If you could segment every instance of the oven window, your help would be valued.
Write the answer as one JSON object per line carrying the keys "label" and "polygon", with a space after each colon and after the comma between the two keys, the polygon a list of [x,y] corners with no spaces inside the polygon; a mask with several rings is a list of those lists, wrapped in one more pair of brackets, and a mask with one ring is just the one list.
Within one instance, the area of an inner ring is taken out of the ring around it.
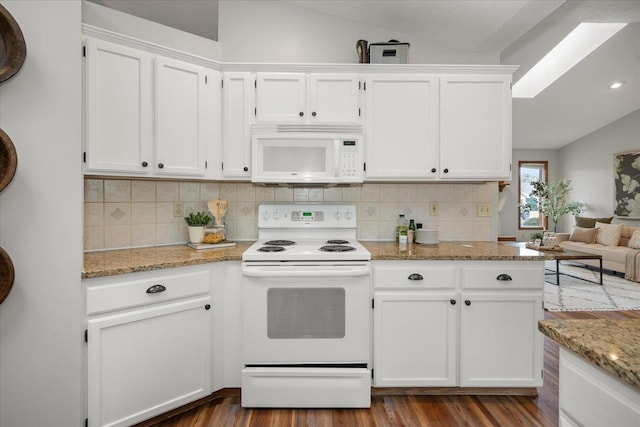
{"label": "oven window", "polygon": [[345,338],[345,290],[341,288],[270,288],[267,292],[267,307],[268,313],[267,334],[269,339],[326,339]]}

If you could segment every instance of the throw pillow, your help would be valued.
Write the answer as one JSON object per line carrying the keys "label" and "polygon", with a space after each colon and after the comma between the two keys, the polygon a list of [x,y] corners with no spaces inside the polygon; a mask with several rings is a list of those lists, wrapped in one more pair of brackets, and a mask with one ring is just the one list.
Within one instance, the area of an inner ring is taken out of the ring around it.
{"label": "throw pillow", "polygon": [[632,236],[628,244],[628,247],[636,249],[640,249],[640,230],[636,230],[632,235]]}
{"label": "throw pillow", "polygon": [[591,243],[595,243],[596,237],[598,230],[597,228],[588,228],[574,227],[572,232],[569,238],[570,241],[578,242]]}
{"label": "throw pillow", "polygon": [[594,218],[582,217],[576,216],[575,218],[577,227],[586,228],[594,228],[596,223],[597,222],[605,224],[610,224],[613,218],[614,217],[602,218]]}
{"label": "throw pillow", "polygon": [[608,224],[604,223],[596,222],[595,226],[599,230],[596,237],[596,243],[598,243],[607,246],[617,246],[619,242],[621,235],[622,228],[622,224]]}

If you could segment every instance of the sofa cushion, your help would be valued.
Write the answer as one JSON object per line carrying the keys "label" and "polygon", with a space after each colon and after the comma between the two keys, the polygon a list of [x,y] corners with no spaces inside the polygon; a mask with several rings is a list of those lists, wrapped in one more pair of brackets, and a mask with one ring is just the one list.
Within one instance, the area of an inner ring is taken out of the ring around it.
{"label": "sofa cushion", "polygon": [[598,243],[607,246],[618,246],[622,230],[622,224],[608,224],[604,223],[596,222],[596,228],[599,230],[596,236],[596,243]]}
{"label": "sofa cushion", "polygon": [[636,249],[640,249],[640,229],[634,231],[628,244],[628,247]]}
{"label": "sofa cushion", "polygon": [[575,216],[576,226],[583,228],[596,228],[596,221],[604,224],[610,224],[613,218],[614,217],[602,218],[593,218]]}
{"label": "sofa cushion", "polygon": [[580,242],[565,241],[560,243],[560,246],[565,249],[592,254],[601,255],[603,259],[618,263],[625,264],[626,260],[626,254],[634,249],[620,246],[607,246],[595,243],[596,244],[591,244]]}
{"label": "sofa cushion", "polygon": [[590,243],[594,243],[595,241],[598,230],[597,228],[590,228],[574,227],[572,232],[569,238],[570,241],[579,242]]}

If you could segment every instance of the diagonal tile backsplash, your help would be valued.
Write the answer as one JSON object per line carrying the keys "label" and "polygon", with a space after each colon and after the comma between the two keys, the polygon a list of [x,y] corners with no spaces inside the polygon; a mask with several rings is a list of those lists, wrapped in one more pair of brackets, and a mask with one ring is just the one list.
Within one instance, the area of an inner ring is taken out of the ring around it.
{"label": "diagonal tile backsplash", "polygon": [[[84,249],[88,251],[184,243],[188,240],[187,226],[182,216],[174,217],[174,202],[182,202],[185,214],[207,210],[207,202],[215,198],[227,199],[230,205],[225,218],[228,228],[228,240],[255,240],[257,236],[257,206],[261,203],[345,203],[357,205],[357,237],[362,240],[394,240],[396,221],[400,212],[426,227],[438,229],[440,241],[495,240],[498,225],[495,216],[497,211],[498,189],[496,183],[433,184],[429,183],[370,183],[349,187],[313,188],[289,188],[256,186],[250,183],[208,182],[90,178],[84,180]],[[490,203],[495,217],[477,217],[476,203]],[[438,216],[429,215],[429,203],[438,203]]]}

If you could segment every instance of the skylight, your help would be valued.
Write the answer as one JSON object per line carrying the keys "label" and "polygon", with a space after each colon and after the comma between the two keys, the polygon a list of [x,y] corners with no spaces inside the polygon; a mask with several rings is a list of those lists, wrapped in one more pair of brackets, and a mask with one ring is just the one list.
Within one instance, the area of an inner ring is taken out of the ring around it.
{"label": "skylight", "polygon": [[552,49],[517,82],[513,86],[512,94],[513,98],[532,98],[536,96],[592,52],[627,25],[626,23],[581,23]]}

